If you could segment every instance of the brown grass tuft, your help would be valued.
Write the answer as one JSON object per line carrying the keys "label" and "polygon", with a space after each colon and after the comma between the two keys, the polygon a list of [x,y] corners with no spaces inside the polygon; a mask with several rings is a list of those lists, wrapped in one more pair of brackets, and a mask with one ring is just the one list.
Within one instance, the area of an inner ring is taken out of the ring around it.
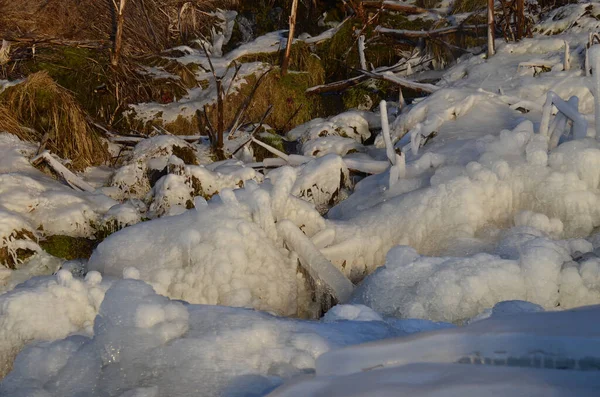
{"label": "brown grass tuft", "polygon": [[[55,83],[46,72],[39,72],[29,76],[25,82],[7,89],[1,96],[4,112],[8,114],[7,129],[24,140],[33,141],[41,141],[45,134],[49,133],[49,138],[46,148],[61,157],[72,160],[73,169],[83,169],[88,166],[102,164],[110,158],[109,153],[97,134],[90,126],[86,120],[86,115],[69,91]],[[34,131],[17,127],[19,123],[34,130]],[[15,120],[17,124],[15,129]]]}
{"label": "brown grass tuft", "polygon": [[[109,42],[114,34],[116,25],[112,0],[0,0],[0,36],[29,36],[73,40],[97,40]],[[237,5],[237,0],[155,0],[133,1],[129,0],[126,5],[123,55],[136,54],[159,51],[188,38],[196,38],[199,33],[210,34],[210,21],[214,19],[207,13],[219,8],[230,8]]]}

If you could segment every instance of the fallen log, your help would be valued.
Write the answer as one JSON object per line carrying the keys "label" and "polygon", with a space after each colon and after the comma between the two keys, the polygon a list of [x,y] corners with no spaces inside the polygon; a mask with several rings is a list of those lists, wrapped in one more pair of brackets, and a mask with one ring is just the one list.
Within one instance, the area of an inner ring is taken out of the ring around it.
{"label": "fallen log", "polygon": [[391,82],[396,84],[402,87],[409,88],[419,92],[423,92],[432,93],[439,90],[441,88],[434,85],[425,83],[420,83],[402,78],[395,75],[391,72],[378,73],[366,71],[360,71],[370,77]]}
{"label": "fallen log", "polygon": [[37,166],[45,162],[51,169],[64,179],[67,184],[75,190],[90,192],[94,192],[96,189],[77,176],[55,159],[54,159],[48,151],[43,151],[43,152],[31,160],[32,165]]}
{"label": "fallen log", "polygon": [[[348,79],[308,88],[305,92],[307,94],[318,94],[330,92],[339,92],[359,84],[372,77],[362,74]],[[402,71],[408,69],[408,63],[398,63],[389,67],[376,68],[373,72],[380,73],[391,71]],[[431,62],[431,58],[426,58],[425,60],[417,65],[418,66]],[[400,68],[404,65],[404,69]]]}
{"label": "fallen log", "polygon": [[306,90],[306,94],[318,94],[330,92],[336,92],[345,90],[351,87],[355,86],[368,79],[369,77],[365,75],[360,75],[346,80],[334,82],[328,84],[311,87]]}
{"label": "fallen log", "polygon": [[480,31],[485,33],[486,25],[466,25],[462,26],[454,26],[426,31],[403,30],[386,28],[379,26],[376,27],[375,31],[383,35],[402,39],[413,38],[420,38],[437,37],[454,33],[476,34]]}

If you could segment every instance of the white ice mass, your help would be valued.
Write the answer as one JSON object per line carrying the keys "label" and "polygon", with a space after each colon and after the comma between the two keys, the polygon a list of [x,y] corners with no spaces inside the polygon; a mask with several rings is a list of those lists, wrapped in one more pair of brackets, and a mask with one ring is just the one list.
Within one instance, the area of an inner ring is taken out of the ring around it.
{"label": "white ice mass", "polygon": [[[390,75],[407,79],[426,73],[438,77],[434,92],[400,109],[391,100],[372,111],[352,110],[326,118],[316,118],[289,131],[284,139],[297,144],[297,153],[257,162],[249,149],[236,158],[215,162],[206,143],[166,134],[142,139],[113,167],[92,168],[78,175],[91,186],[90,192],[75,190],[29,164],[38,147],[3,132],[0,138],[0,397],[352,396],[599,396],[600,384],[600,44],[589,45],[590,33],[600,30],[600,3],[582,1],[555,9],[535,24],[533,37],[510,43],[496,40],[496,56],[467,54],[442,73],[419,66]],[[231,37],[235,12],[219,11],[220,27],[205,43],[219,73],[249,53],[276,53],[285,43],[283,31],[271,32],[224,54],[222,47]],[[213,82],[170,104],[142,103],[131,108],[143,120],[152,120],[159,112],[164,122],[191,115],[216,98]],[[42,249],[44,238],[57,235],[96,241],[91,258],[60,259]],[[207,55],[195,48],[179,46],[175,63],[203,65],[195,74],[198,81],[209,78]],[[249,77],[266,70],[263,62],[243,62],[235,79],[232,68],[224,81],[235,93]],[[339,26],[313,38],[306,34],[296,42],[309,46],[331,36]],[[246,132],[227,143],[230,151],[255,139]],[[438,18],[451,3],[446,1],[428,18]],[[160,77],[165,70],[149,68],[146,73]],[[21,82],[0,80],[0,89]],[[414,2],[385,1],[407,7]]]}

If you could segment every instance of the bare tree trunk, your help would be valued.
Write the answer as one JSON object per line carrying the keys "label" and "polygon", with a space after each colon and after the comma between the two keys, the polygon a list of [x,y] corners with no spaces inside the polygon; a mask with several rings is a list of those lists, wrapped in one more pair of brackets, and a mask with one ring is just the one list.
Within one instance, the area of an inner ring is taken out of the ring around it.
{"label": "bare tree trunk", "polygon": [[297,8],[298,4],[298,0],[293,0],[292,5],[291,11],[289,19],[289,31],[286,49],[284,57],[282,64],[281,71],[282,76],[286,75],[289,64],[289,61],[294,34],[296,22]]}
{"label": "bare tree trunk", "polygon": [[516,5],[517,3],[517,40],[521,40],[524,37],[525,33],[525,21],[524,4],[524,0],[517,0]]}
{"label": "bare tree trunk", "polygon": [[119,4],[117,4],[117,0],[113,0],[117,23],[113,46],[113,50],[111,56],[111,65],[116,67],[119,64],[122,46],[122,39],[124,23],[124,11],[127,0],[119,0]]}
{"label": "bare tree trunk", "polygon": [[494,32],[495,28],[494,13],[494,0],[488,0],[487,4],[488,14],[488,48],[487,52],[488,58],[495,54],[494,41]]}

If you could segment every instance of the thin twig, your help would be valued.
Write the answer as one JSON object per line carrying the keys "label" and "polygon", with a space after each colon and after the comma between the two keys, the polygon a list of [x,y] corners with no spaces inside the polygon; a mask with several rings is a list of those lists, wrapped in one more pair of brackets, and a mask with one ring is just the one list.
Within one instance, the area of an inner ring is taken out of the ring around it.
{"label": "thin twig", "polygon": [[273,109],[273,105],[270,105],[267,110],[263,115],[260,121],[250,134],[248,139],[233,152],[232,155],[233,156],[240,150],[250,142],[251,142],[253,137],[257,131],[261,128],[263,124],[265,119],[269,116]]}

